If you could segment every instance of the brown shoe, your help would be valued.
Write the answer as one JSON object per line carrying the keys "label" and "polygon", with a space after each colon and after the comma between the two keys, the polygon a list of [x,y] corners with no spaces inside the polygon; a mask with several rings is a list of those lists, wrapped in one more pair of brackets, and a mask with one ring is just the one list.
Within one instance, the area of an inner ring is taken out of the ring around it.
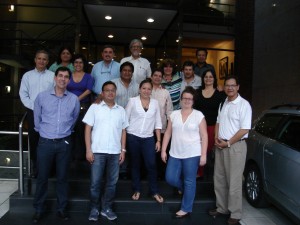
{"label": "brown shoe", "polygon": [[239,224],[240,219],[229,218],[227,222],[228,222],[229,225],[239,225],[240,223]]}
{"label": "brown shoe", "polygon": [[228,214],[221,213],[216,210],[218,209],[211,209],[211,211],[210,209],[208,213],[210,216],[214,216],[214,217],[222,215],[226,215]]}

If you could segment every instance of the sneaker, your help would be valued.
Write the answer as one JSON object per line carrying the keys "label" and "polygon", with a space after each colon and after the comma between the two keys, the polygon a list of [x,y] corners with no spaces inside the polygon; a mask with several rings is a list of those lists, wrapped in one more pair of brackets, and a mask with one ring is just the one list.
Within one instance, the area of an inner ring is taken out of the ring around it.
{"label": "sneaker", "polygon": [[98,220],[99,212],[97,209],[92,209],[89,216],[88,220],[91,221],[97,221]]}
{"label": "sneaker", "polygon": [[117,215],[110,209],[106,209],[108,210],[103,210],[101,211],[101,215],[105,217],[109,220],[113,220],[117,219]]}

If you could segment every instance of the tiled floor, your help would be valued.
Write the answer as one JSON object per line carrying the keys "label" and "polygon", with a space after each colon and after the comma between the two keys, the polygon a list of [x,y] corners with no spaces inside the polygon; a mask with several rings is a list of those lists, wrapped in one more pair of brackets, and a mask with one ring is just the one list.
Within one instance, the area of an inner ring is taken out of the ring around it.
{"label": "tiled floor", "polygon": [[[275,208],[271,206],[272,207],[261,209],[256,209],[249,205],[245,199],[243,199],[243,218],[240,223],[243,225],[291,225],[295,224],[288,219],[288,218]],[[151,216],[143,214],[135,215],[123,215],[121,214],[117,223],[113,223],[109,222],[108,224],[121,224],[123,225],[127,223],[128,218],[133,218],[138,219],[147,220],[147,224],[155,225],[166,224],[179,224],[178,221],[171,218],[171,215],[166,215],[165,218],[160,217],[157,215],[151,215]],[[8,199],[10,194],[17,190],[17,181],[0,181],[0,218],[6,213],[9,207],[9,203]],[[225,219],[219,219],[219,222],[203,215],[192,215],[190,219],[185,222],[180,222],[181,225],[186,224],[191,225],[195,224],[192,222],[204,220],[200,224],[226,224]],[[77,214],[78,220],[76,217],[76,221],[87,221],[87,215],[83,214]],[[25,220],[29,221],[32,215],[21,215],[16,215],[19,219],[23,216]],[[52,222],[51,215],[49,215],[50,219],[50,225],[56,219],[54,215]],[[101,218],[100,222],[103,221],[105,225],[107,221]],[[134,224],[132,220],[130,225]],[[149,221],[148,218],[153,218]],[[73,223],[69,223],[74,225],[74,220]],[[125,217],[126,219],[127,222],[125,222]]]}

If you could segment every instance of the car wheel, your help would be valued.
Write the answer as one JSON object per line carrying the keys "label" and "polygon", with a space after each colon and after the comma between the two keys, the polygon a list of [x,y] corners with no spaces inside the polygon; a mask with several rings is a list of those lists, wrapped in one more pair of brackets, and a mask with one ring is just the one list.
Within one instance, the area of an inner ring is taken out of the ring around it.
{"label": "car wheel", "polygon": [[267,207],[268,203],[266,199],[265,200],[265,195],[263,187],[263,183],[261,174],[257,166],[255,165],[249,165],[246,169],[245,173],[245,177],[244,188],[246,196],[247,201],[253,206],[256,207]]}

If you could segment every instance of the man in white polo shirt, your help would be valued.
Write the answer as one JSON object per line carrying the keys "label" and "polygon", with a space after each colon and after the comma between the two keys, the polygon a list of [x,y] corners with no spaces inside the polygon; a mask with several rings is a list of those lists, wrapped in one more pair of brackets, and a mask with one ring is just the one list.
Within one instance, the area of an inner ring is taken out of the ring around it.
{"label": "man in white polo shirt", "polygon": [[239,224],[239,222],[242,217],[242,178],[245,164],[247,148],[245,140],[248,136],[248,133],[251,128],[252,109],[248,101],[247,101],[238,94],[239,86],[238,78],[233,76],[229,76],[225,78],[225,91],[227,98],[222,106],[220,106],[219,112],[215,129],[215,142],[216,148],[215,155],[214,186],[216,197],[216,208],[209,211],[210,216],[216,216],[224,214],[231,214],[227,224]]}
{"label": "man in white polo shirt", "polygon": [[[126,135],[125,128],[129,125],[124,108],[115,103],[115,99],[117,87],[112,81],[108,81],[103,84],[101,93],[103,101],[99,104],[92,104],[88,110],[82,122],[86,123],[85,131],[86,153],[86,158],[91,164],[91,184],[90,188],[91,208],[90,214],[88,219],[91,221],[97,221],[100,207],[101,207],[101,215],[108,218],[110,220],[114,220],[118,217],[116,215],[112,210],[112,206],[119,174],[119,165],[125,160],[125,153]],[[101,184],[104,177],[106,177],[104,193],[101,193]],[[105,171],[106,176],[103,175]]]}

